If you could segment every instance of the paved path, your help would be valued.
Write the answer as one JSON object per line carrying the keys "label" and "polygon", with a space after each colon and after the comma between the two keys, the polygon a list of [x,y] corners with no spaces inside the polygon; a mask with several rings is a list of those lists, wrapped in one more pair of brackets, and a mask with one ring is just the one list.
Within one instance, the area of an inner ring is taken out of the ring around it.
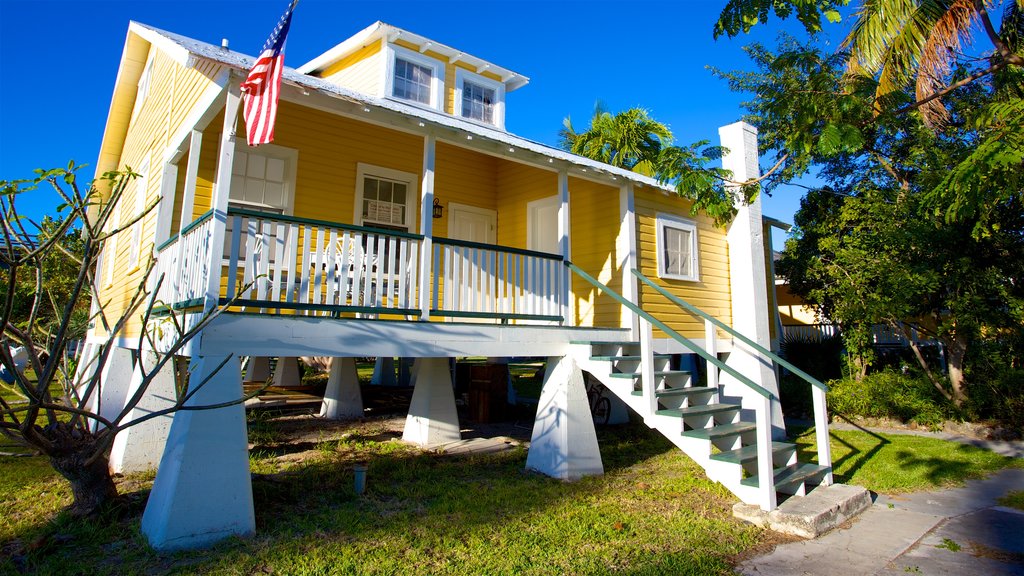
{"label": "paved path", "polygon": [[1024,576],[1024,511],[1001,507],[995,501],[1010,490],[1024,490],[1024,469],[1006,469],[983,480],[969,481],[965,487],[895,496],[879,495],[873,506],[851,522],[848,527],[831,532],[817,539],[782,545],[769,554],[752,559],[737,567],[740,572],[747,575],[891,575],[902,574],[949,575]]}

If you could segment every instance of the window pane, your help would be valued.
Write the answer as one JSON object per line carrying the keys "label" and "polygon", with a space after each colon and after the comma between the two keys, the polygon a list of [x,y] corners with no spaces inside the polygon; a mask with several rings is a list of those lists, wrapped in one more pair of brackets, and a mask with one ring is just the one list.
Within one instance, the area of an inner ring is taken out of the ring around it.
{"label": "window pane", "polygon": [[377,187],[378,181],[373,178],[367,177],[364,181],[364,199],[377,199]]}
{"label": "window pane", "polygon": [[284,187],[281,183],[268,181],[266,184],[264,203],[276,207],[284,207]]}
{"label": "window pane", "polygon": [[378,199],[383,202],[392,202],[392,191],[393,183],[388,181],[379,181],[379,190]]}
{"label": "window pane", "polygon": [[468,81],[463,81],[462,114],[465,117],[489,123],[493,123],[493,111],[495,96],[495,90],[478,85]]}
{"label": "window pane", "polygon": [[229,199],[236,200],[244,200],[244,189],[245,179],[243,176],[233,175],[231,181],[231,187],[229,191]]}
{"label": "window pane", "polygon": [[264,202],[264,190],[265,184],[263,180],[259,179],[246,179],[245,186],[245,190],[243,199],[248,202],[263,204]]}
{"label": "window pane", "polygon": [[243,152],[236,151],[234,156],[232,174],[239,175],[245,175],[247,154]]}
{"label": "window pane", "polygon": [[267,158],[266,163],[266,178],[268,181],[279,182],[284,182],[284,173],[285,161],[278,158]]}
{"label": "window pane", "polygon": [[396,58],[395,65],[393,96],[430,105],[431,88],[433,72],[431,68],[410,62],[401,58]]}
{"label": "window pane", "polygon": [[266,158],[263,156],[254,154],[249,157],[248,164],[246,171],[246,175],[251,178],[256,178],[263,179],[265,175]]}
{"label": "window pane", "polygon": [[691,231],[665,226],[663,240],[664,244],[665,273],[687,277],[692,275],[691,266],[691,241],[692,235]]}
{"label": "window pane", "polygon": [[401,183],[393,183],[393,202],[404,205],[406,202],[406,185]]}

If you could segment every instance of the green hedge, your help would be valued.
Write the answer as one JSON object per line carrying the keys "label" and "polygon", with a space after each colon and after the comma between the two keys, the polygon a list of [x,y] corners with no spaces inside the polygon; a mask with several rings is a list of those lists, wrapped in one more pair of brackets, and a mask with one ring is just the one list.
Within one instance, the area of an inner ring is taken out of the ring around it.
{"label": "green hedge", "polygon": [[903,422],[912,422],[925,426],[938,426],[945,420],[960,417],[954,406],[944,398],[925,377],[912,374],[904,374],[888,369],[868,375],[860,382],[848,378],[829,382],[828,405],[831,412],[845,416],[856,416],[894,419]]}

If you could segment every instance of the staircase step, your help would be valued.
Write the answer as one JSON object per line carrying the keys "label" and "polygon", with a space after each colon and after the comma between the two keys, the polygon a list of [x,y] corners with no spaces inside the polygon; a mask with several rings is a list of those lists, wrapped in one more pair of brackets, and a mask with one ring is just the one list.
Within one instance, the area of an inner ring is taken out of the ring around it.
{"label": "staircase step", "polygon": [[[757,445],[755,444],[734,450],[718,453],[711,455],[710,459],[726,462],[741,464],[752,461],[757,460]],[[795,449],[796,445],[791,443],[781,442],[772,442],[772,454],[775,456]]]}
{"label": "staircase step", "polygon": [[[610,377],[616,378],[633,379],[641,377],[641,372],[616,372],[610,374]],[[689,375],[690,371],[684,371],[671,370],[667,371],[655,371],[654,376],[667,376],[684,374]]]}
{"label": "staircase step", "polygon": [[689,430],[682,432],[682,436],[708,440],[714,440],[729,437],[756,430],[756,424],[748,422],[737,423],[718,425],[710,428]]}
{"label": "staircase step", "polygon": [[[638,361],[642,359],[642,356],[636,355],[621,355],[617,356],[611,355],[606,356],[591,356],[589,360],[596,361],[614,361],[623,360]],[[654,358],[668,358],[672,355],[664,354],[655,354]]]}
{"label": "staircase step", "polygon": [[[692,387],[673,388],[660,390],[656,390],[656,398],[694,395],[704,393],[711,393],[717,391],[717,388],[711,387],[692,386]],[[643,390],[634,390],[631,395],[638,396],[643,396]]]}
{"label": "staircase step", "polygon": [[[826,473],[830,468],[808,463],[798,463],[793,465],[774,470],[774,479],[776,492],[783,490],[787,487],[794,486],[812,477]],[[741,480],[741,484],[757,488],[759,485],[758,476],[752,476]]]}
{"label": "staircase step", "polygon": [[679,417],[712,415],[721,413],[734,412],[740,410],[740,406],[733,404],[708,404],[710,405],[692,406],[684,408],[670,409],[661,409],[656,411],[656,414],[666,416],[675,416]]}

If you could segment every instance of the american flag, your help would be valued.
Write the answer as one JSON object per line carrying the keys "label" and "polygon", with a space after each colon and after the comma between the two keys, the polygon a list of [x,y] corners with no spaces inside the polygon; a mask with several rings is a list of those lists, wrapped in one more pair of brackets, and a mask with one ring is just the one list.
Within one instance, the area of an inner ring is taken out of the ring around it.
{"label": "american flag", "polygon": [[284,66],[284,48],[293,12],[298,0],[293,0],[267,40],[251,71],[241,85],[244,95],[244,118],[246,126],[248,145],[253,146],[273,142],[281,78]]}

